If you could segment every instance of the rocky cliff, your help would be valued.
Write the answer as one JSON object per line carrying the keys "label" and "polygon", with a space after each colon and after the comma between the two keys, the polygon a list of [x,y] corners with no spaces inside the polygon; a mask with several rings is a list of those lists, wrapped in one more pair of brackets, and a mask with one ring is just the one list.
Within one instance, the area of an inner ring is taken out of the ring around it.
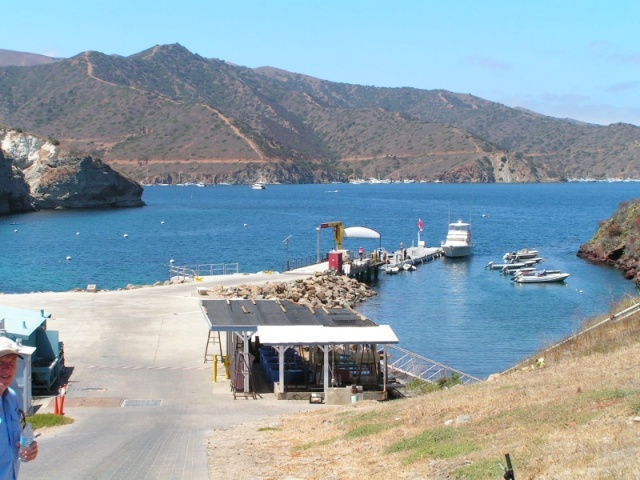
{"label": "rocky cliff", "polygon": [[100,160],[87,155],[76,154],[60,147],[55,140],[48,140],[16,130],[0,127],[0,214],[6,214],[30,211],[37,209],[74,208],[135,207],[143,206],[142,195],[143,189],[138,183],[117,172]]}
{"label": "rocky cliff", "polygon": [[0,148],[0,215],[4,215],[16,212],[24,212],[35,210],[29,191],[29,187],[21,170],[14,165],[11,159],[4,156]]}
{"label": "rocky cliff", "polygon": [[640,287],[640,270],[638,263],[640,256],[640,199],[621,203],[613,216],[609,219],[600,223],[599,227],[593,238],[587,243],[581,246],[577,255],[582,258],[597,263],[611,265],[623,271],[625,278],[632,280]]}

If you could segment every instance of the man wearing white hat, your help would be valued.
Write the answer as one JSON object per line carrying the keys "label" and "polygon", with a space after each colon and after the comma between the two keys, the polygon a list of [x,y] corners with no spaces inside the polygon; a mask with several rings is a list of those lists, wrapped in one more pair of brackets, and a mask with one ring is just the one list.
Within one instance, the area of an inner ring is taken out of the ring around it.
{"label": "man wearing white hat", "polygon": [[29,447],[20,449],[20,437],[25,419],[24,413],[20,408],[18,397],[16,393],[10,386],[16,375],[18,363],[18,358],[22,358],[20,346],[7,337],[0,336],[0,473],[0,480],[13,480],[18,478],[20,461],[28,462],[34,460],[38,453],[37,442],[33,441]]}

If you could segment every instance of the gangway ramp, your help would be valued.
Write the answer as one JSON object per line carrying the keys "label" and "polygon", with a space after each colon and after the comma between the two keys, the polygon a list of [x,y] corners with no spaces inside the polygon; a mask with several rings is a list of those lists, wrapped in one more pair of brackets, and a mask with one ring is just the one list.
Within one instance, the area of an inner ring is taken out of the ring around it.
{"label": "gangway ramp", "polygon": [[482,380],[473,376],[460,371],[402,348],[395,345],[386,345],[387,356],[387,363],[389,370],[405,380],[409,380],[414,378],[429,382],[435,383],[440,379],[456,376],[459,380],[461,384],[471,384],[481,382]]}

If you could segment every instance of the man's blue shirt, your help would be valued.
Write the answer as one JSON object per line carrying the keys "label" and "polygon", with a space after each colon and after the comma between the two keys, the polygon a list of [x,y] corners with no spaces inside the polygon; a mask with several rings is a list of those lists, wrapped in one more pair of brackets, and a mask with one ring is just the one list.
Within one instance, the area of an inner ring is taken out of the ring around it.
{"label": "man's blue shirt", "polygon": [[0,480],[13,480],[17,479],[20,465],[18,454],[19,449],[18,444],[22,428],[21,420],[22,414],[17,394],[11,388],[7,388],[2,397],[0,404]]}

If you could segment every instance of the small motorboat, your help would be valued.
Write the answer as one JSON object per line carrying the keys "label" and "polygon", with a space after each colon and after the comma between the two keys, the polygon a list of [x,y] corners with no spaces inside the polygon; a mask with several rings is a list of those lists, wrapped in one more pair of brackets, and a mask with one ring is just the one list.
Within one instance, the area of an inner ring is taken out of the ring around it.
{"label": "small motorboat", "polygon": [[537,270],[532,272],[522,273],[517,273],[513,276],[512,280],[517,283],[557,283],[562,282],[571,275],[557,270]]}
{"label": "small motorboat", "polygon": [[493,270],[501,270],[502,272],[513,271],[524,268],[529,267],[533,267],[539,261],[533,260],[522,261],[524,262],[510,263],[495,263],[491,261],[484,267]]}
{"label": "small motorboat", "polygon": [[252,184],[251,188],[255,190],[262,190],[266,189],[265,184],[261,182],[257,182],[253,184]]}
{"label": "small motorboat", "polygon": [[503,257],[504,261],[516,261],[516,262],[537,257],[538,255],[538,250],[525,248],[520,250],[511,252],[507,252]]}
{"label": "small motorboat", "polygon": [[532,266],[527,266],[529,267],[523,267],[516,269],[509,269],[505,267],[501,268],[501,273],[504,275],[509,275],[514,276],[518,274],[528,274],[532,272],[536,271],[536,268]]}
{"label": "small motorboat", "polygon": [[390,274],[394,274],[399,272],[400,271],[400,267],[396,264],[387,264],[385,267],[385,273]]}

